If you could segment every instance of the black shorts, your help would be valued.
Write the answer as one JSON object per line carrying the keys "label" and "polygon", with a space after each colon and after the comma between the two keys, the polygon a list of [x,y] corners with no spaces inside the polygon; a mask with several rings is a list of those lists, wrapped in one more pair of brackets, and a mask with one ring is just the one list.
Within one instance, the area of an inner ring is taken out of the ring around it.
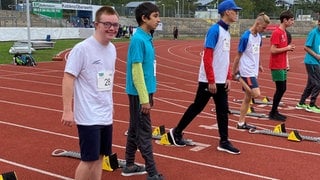
{"label": "black shorts", "polygon": [[94,161],[98,160],[100,155],[105,155],[107,156],[112,154],[112,138],[113,126],[111,125],[97,125],[89,126],[77,125],[78,129],[79,141],[81,157],[82,162],[83,161]]}

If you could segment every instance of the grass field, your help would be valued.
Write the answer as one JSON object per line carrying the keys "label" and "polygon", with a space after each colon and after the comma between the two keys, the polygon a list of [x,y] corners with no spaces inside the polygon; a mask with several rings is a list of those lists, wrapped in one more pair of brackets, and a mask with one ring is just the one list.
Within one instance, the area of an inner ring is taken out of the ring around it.
{"label": "grass field", "polygon": [[[66,39],[62,40],[53,40],[57,43],[55,43],[54,48],[50,49],[45,49],[37,50],[32,54],[36,61],[38,62],[47,61],[51,61],[54,56],[60,52],[66,49],[71,48],[77,43],[83,40],[84,39]],[[12,63],[12,59],[13,55],[9,54],[9,50],[11,46],[15,43],[13,41],[10,41],[6,42],[0,42],[0,64],[7,64]],[[128,39],[116,39],[114,40],[115,42],[120,41],[128,41]]]}

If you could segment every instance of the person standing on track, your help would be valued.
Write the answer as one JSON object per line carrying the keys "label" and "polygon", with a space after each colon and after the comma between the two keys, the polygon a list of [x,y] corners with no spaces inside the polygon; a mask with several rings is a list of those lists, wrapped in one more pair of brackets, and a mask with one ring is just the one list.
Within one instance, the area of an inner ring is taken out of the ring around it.
{"label": "person standing on track", "polygon": [[263,68],[260,62],[260,48],[262,44],[262,38],[260,33],[264,31],[270,22],[270,18],[264,13],[260,13],[256,19],[255,22],[251,28],[243,33],[240,40],[238,47],[238,53],[234,60],[233,67],[233,78],[237,80],[238,73],[242,79],[246,82],[251,89],[251,91],[244,90],[245,92],[244,98],[240,110],[240,114],[239,121],[237,124],[237,129],[246,129],[257,128],[254,126],[250,125],[245,122],[245,117],[250,106],[251,99],[260,96],[260,90],[257,79],[259,71],[263,72]]}
{"label": "person standing on track", "polygon": [[287,63],[287,52],[295,49],[295,44],[288,44],[288,40],[287,35],[285,30],[294,24],[294,16],[288,9],[280,14],[280,26],[275,29],[272,33],[270,40],[271,47],[270,50],[271,51],[269,67],[271,70],[272,79],[275,83],[276,87],[276,90],[273,97],[273,102],[271,111],[269,113],[269,119],[280,121],[285,121],[287,117],[283,115],[278,112],[278,107],[283,96],[286,90],[288,64]]}
{"label": "person standing on track", "polygon": [[[296,109],[304,109],[309,112],[320,113],[320,108],[316,105],[316,101],[320,91],[320,20],[318,20],[318,26],[309,32],[308,36],[307,37],[304,49],[306,52],[305,59],[304,57],[304,62],[308,76],[308,78],[306,86],[299,102],[296,106]],[[310,96],[310,101],[309,105],[305,104],[306,99]]]}
{"label": "person standing on track", "polygon": [[[160,22],[159,9],[155,4],[148,2],[144,2],[135,9],[135,14],[136,20],[139,25],[135,33],[132,37],[128,48],[126,76],[126,93],[128,94],[130,119],[128,131],[125,155],[126,163],[126,167],[123,168],[122,173],[123,176],[128,176],[144,174],[148,173],[147,180],[161,180],[165,178],[162,175],[158,173],[154,159],[152,143],[152,130],[150,114],[153,104],[153,95],[156,91],[156,60],[151,31],[155,30]],[[139,166],[134,163],[136,153],[138,149],[145,161],[146,166]]]}
{"label": "person standing on track", "polygon": [[116,48],[111,42],[117,34],[119,26],[119,17],[117,12],[112,7],[104,6],[96,11],[94,26],[95,26],[95,34],[74,46],[66,62],[62,84],[63,112],[61,121],[64,125],[69,126],[76,124],[78,130],[81,160],[76,170],[75,175],[75,180],[100,180],[102,175],[102,167],[103,155],[108,156],[112,154],[113,112],[113,99],[112,95],[113,89],[113,82],[115,70],[116,54]]}
{"label": "person standing on track", "polygon": [[193,103],[188,108],[175,128],[170,129],[168,136],[173,142],[174,145],[184,147],[187,144],[183,141],[182,134],[183,130],[187,127],[198,114],[203,110],[210,98],[213,98],[215,104],[220,140],[219,144],[217,148],[220,151],[224,151],[233,154],[240,154],[240,151],[232,145],[228,138],[228,93],[230,89],[232,76],[229,65],[230,65],[230,43],[231,37],[228,30],[231,23],[236,22],[238,18],[238,13],[242,8],[238,7],[233,0],[225,0],[218,5],[218,11],[222,18],[215,24],[210,27],[206,35],[203,54],[200,67],[198,81],[199,81],[196,95]]}

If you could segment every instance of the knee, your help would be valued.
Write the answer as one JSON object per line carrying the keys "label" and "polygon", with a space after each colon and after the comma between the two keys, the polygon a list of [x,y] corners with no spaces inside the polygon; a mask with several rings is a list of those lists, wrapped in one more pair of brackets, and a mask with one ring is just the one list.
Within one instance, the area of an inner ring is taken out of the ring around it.
{"label": "knee", "polygon": [[252,98],[256,98],[260,96],[262,94],[259,92],[253,92],[252,96],[254,97]]}

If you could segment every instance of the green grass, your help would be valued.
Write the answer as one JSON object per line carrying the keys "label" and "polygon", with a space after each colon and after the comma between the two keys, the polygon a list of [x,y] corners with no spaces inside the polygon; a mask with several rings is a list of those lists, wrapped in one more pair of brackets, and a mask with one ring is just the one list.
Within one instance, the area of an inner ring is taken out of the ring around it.
{"label": "green grass", "polygon": [[[53,57],[59,53],[60,52],[66,49],[71,48],[77,43],[83,40],[84,39],[65,39],[63,40],[54,40],[55,43],[54,48],[50,49],[45,49],[37,50],[34,52],[32,54],[36,61],[37,62],[47,61],[51,61]],[[8,64],[12,63],[12,61],[13,55],[9,54],[9,50],[12,46],[14,43],[14,41],[10,41],[6,42],[0,42],[0,64]],[[128,39],[116,39],[112,42],[127,41],[128,41]]]}

